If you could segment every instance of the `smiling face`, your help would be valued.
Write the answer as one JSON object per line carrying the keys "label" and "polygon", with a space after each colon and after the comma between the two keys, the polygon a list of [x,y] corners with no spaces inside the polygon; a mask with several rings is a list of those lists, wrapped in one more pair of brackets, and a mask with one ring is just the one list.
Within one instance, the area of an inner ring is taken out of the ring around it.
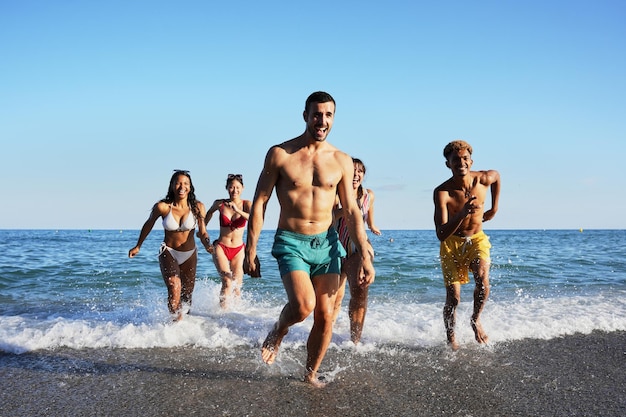
{"label": "smiling face", "polygon": [[308,134],[315,140],[319,142],[325,141],[332,127],[334,118],[335,106],[331,100],[327,102],[320,103],[314,102],[310,103],[308,109],[302,114],[306,123],[306,129]]}
{"label": "smiling face", "polygon": [[353,182],[353,187],[356,191],[361,184],[364,178],[365,172],[365,168],[363,164],[358,162],[354,162],[354,171]]}
{"label": "smiling face", "polygon": [[242,183],[236,179],[230,179],[226,187],[227,190],[229,194],[230,199],[233,200],[239,199],[240,195],[244,188]]}
{"label": "smiling face", "polygon": [[170,191],[176,199],[181,200],[187,198],[189,193],[191,190],[191,183],[190,178],[186,175],[182,174],[178,174],[172,179]]}
{"label": "smiling face", "polygon": [[446,166],[452,170],[453,176],[464,176],[469,174],[473,161],[471,158],[471,154],[468,149],[461,149],[451,152],[446,161]]}

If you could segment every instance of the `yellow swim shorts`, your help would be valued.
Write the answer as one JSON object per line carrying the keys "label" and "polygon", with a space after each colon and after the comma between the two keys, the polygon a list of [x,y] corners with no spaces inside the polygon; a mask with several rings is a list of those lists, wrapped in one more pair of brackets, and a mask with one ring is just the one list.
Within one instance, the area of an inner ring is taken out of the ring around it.
{"label": "yellow swim shorts", "polygon": [[490,252],[491,244],[487,235],[481,231],[472,236],[464,237],[452,235],[440,244],[440,258],[445,287],[455,283],[466,284],[469,282],[469,271],[471,262],[479,259],[490,262]]}

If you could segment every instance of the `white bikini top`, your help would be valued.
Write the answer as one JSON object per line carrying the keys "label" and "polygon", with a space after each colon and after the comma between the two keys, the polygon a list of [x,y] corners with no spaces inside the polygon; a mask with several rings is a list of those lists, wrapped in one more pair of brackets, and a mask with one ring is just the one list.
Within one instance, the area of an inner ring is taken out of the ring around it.
{"label": "white bikini top", "polygon": [[166,231],[187,231],[195,229],[197,223],[195,217],[191,211],[189,213],[186,218],[182,220],[180,224],[176,221],[172,214],[172,207],[170,204],[170,210],[168,214],[164,217],[162,222],[163,226]]}

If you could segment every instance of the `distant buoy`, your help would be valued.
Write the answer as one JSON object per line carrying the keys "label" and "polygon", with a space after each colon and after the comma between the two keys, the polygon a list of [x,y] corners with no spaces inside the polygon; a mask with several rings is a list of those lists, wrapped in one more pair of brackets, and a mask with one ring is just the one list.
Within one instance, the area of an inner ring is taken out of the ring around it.
{"label": "distant buoy", "polygon": [[582,233],[583,232],[583,228],[580,228],[579,231],[580,232]]}

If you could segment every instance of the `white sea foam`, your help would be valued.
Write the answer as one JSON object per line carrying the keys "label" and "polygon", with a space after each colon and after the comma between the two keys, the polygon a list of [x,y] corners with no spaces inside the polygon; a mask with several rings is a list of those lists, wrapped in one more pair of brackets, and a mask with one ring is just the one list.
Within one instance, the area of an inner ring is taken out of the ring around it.
{"label": "white sea foam", "polygon": [[[143,307],[143,317],[137,318],[137,311],[113,311],[107,316],[77,318],[56,315],[46,319],[18,315],[2,317],[0,327],[0,351],[19,353],[42,349],[68,348],[168,348],[186,346],[213,349],[247,346],[257,349],[281,311],[284,301],[259,302],[246,297],[234,303],[225,311],[218,306],[219,285],[206,280],[195,290],[193,311],[180,322],[174,323],[164,307],[164,300]],[[589,296],[571,296],[558,298],[536,298],[521,296],[512,301],[497,300],[488,302],[482,317],[483,325],[493,343],[531,338],[548,339],[576,333],[589,333],[595,330],[611,331],[626,330],[626,294],[614,293]],[[380,302],[374,299],[370,302],[360,350],[365,351],[396,345],[410,347],[430,347],[446,343],[442,315],[442,303],[420,303]],[[472,307],[471,299],[461,303],[457,311],[457,335],[461,344],[475,344],[470,322]],[[349,338],[349,324],[345,302],[336,324],[331,349],[343,349],[354,348]],[[283,350],[304,346],[312,325],[312,316],[303,322],[293,326],[283,342]]]}

